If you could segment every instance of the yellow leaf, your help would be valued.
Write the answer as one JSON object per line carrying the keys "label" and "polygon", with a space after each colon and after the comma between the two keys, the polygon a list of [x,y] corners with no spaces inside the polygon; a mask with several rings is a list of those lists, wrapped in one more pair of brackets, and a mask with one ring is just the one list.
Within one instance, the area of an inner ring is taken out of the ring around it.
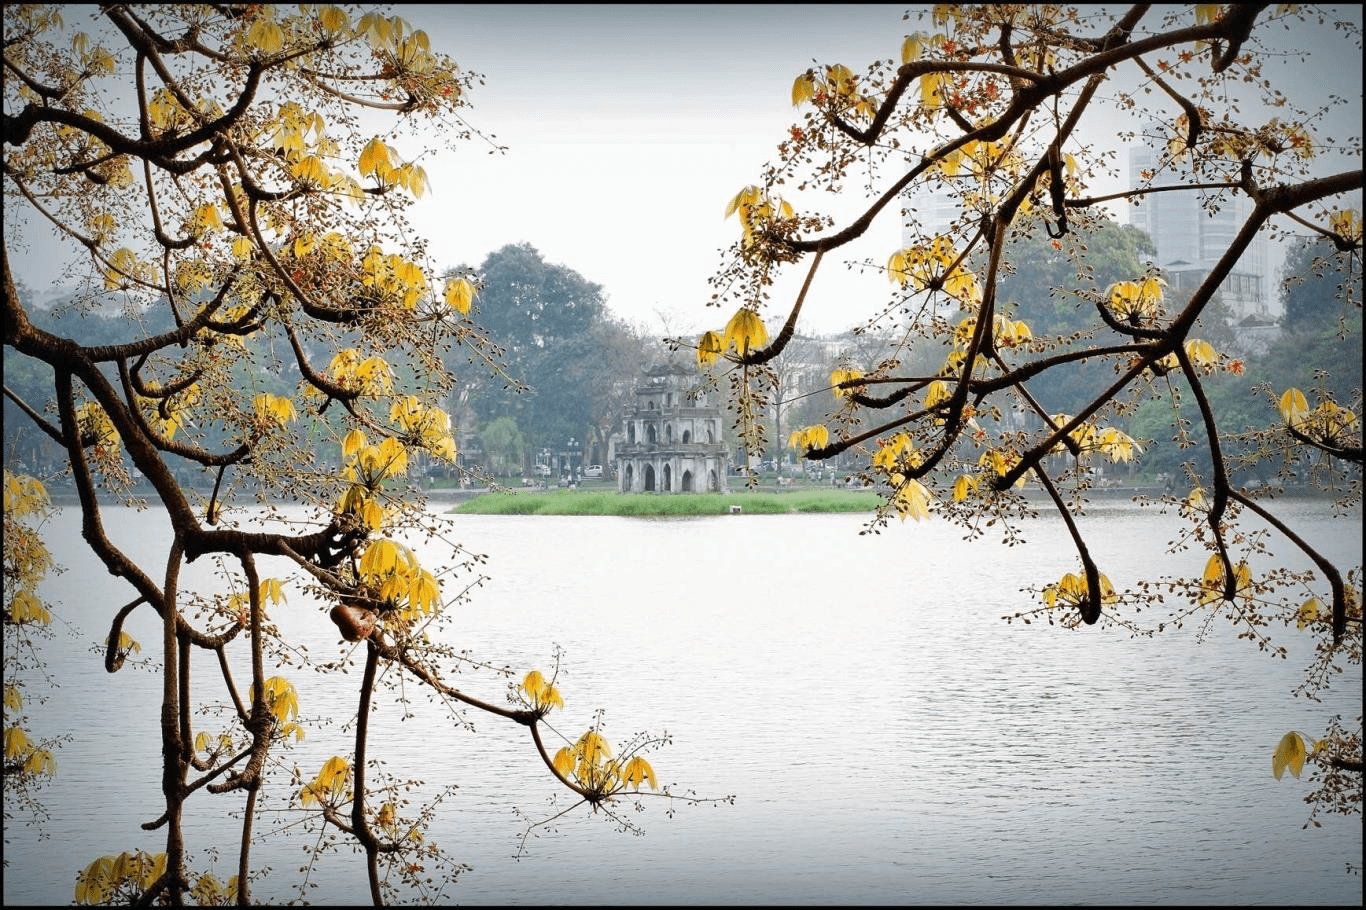
{"label": "yellow leaf", "polygon": [[1307,626],[1320,618],[1322,605],[1317,597],[1311,597],[1297,610],[1297,628],[1302,630]]}
{"label": "yellow leaf", "polygon": [[636,756],[627,763],[622,774],[624,784],[639,791],[641,783],[648,782],[652,789],[657,789],[657,782],[652,768],[643,758]]}
{"label": "yellow leaf", "polygon": [[893,499],[894,504],[903,522],[908,516],[918,521],[929,516],[929,503],[932,497],[928,489],[916,480],[907,478],[897,489]]}
{"label": "yellow leaf", "polygon": [[4,747],[6,760],[12,760],[26,754],[30,748],[30,743],[24,730],[16,726],[4,730]]}
{"label": "yellow leaf", "polygon": [[931,73],[920,77],[921,103],[926,110],[935,110],[941,107],[943,103],[943,88],[949,81],[944,73]]}
{"label": "yellow leaf", "polygon": [[1221,600],[1223,596],[1224,570],[1224,563],[1218,553],[1211,555],[1207,562],[1202,578],[1201,586],[1200,605],[1204,606]]}
{"label": "yellow leaf", "polygon": [[901,50],[901,59],[903,63],[908,63],[921,58],[927,41],[926,36],[919,31],[905,37]]}
{"label": "yellow leaf", "polygon": [[857,392],[861,391],[862,387],[849,386],[841,387],[843,383],[861,378],[863,374],[859,371],[854,369],[837,369],[832,371],[830,379],[834,394],[837,398],[842,397],[847,397]]}
{"label": "yellow leaf", "polygon": [[1284,735],[1279,742],[1273,754],[1272,768],[1274,777],[1279,781],[1288,767],[1294,777],[1300,778],[1306,756],[1306,750],[1303,738],[1296,732],[1292,731]]}
{"label": "yellow leaf", "polygon": [[333,5],[327,5],[318,9],[318,19],[323,28],[331,34],[337,34],[349,30],[349,18],[345,11]]}
{"label": "yellow leaf", "polygon": [[755,310],[743,307],[735,313],[725,328],[725,344],[728,349],[732,344],[740,354],[761,348],[767,343],[768,335],[761,319]]}
{"label": "yellow leaf", "polygon": [[360,510],[361,518],[369,529],[373,531],[379,531],[383,526],[385,519],[385,508],[376,499],[367,497]]}
{"label": "yellow leaf", "polygon": [[273,54],[278,52],[284,47],[284,33],[280,26],[272,20],[263,17],[257,20],[248,33],[247,40],[251,46],[267,54]]}
{"label": "yellow leaf", "polygon": [[576,750],[583,762],[590,765],[598,764],[611,757],[611,747],[607,740],[595,730],[588,730],[581,736],[576,745]]}
{"label": "yellow leaf", "polygon": [[713,362],[720,356],[724,349],[723,340],[719,334],[713,331],[707,331],[700,338],[697,349],[697,358],[699,366],[706,366]]}
{"label": "yellow leaf", "polygon": [[359,429],[351,429],[344,438],[342,445],[342,455],[343,459],[348,459],[351,457],[364,446],[366,441],[364,433]]}
{"label": "yellow leaf", "polygon": [[816,92],[814,76],[809,70],[797,77],[793,84],[791,95],[792,106],[797,106],[806,101],[814,99]]}
{"label": "yellow leaf", "polygon": [[1279,409],[1283,419],[1291,428],[1297,426],[1309,412],[1308,402],[1304,394],[1298,388],[1290,388],[1283,393],[1279,401]]}
{"label": "yellow leaf", "polygon": [[573,776],[575,765],[575,758],[571,749],[567,746],[560,749],[556,754],[553,760],[553,764],[556,771],[562,776],[567,778]]}
{"label": "yellow leaf", "polygon": [[956,479],[953,489],[953,498],[955,502],[961,502],[967,499],[975,490],[978,484],[978,478],[972,475],[963,474]]}
{"label": "yellow leaf", "polygon": [[398,545],[393,541],[385,538],[381,538],[370,543],[362,557],[360,566],[361,574],[373,578],[389,575],[397,568],[399,556]]}
{"label": "yellow leaf", "polygon": [[278,605],[286,602],[286,600],[283,589],[283,582],[279,579],[269,578],[263,580],[259,586],[259,594],[262,600],[267,600]]}
{"label": "yellow leaf", "polygon": [[386,172],[392,169],[388,147],[377,137],[373,137],[364,147],[361,153],[358,165],[360,173],[364,175],[380,172]]}
{"label": "yellow leaf", "polygon": [[57,768],[55,760],[49,750],[39,749],[34,749],[24,761],[22,769],[24,773],[35,776],[51,776],[55,775]]}
{"label": "yellow leaf", "polygon": [[475,295],[473,284],[468,279],[462,278],[447,279],[445,290],[445,297],[446,303],[462,315],[468,315]]}
{"label": "yellow leaf", "polygon": [[762,193],[758,186],[750,185],[745,187],[728,203],[725,213],[727,218],[747,207],[755,205],[760,200]]}

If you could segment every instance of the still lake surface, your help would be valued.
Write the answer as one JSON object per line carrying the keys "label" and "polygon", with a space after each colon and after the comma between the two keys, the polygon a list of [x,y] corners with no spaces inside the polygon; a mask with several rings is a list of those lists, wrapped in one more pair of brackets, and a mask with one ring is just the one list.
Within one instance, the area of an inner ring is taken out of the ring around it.
{"label": "still lake surface", "polygon": [[[554,727],[572,740],[605,708],[605,735],[617,745],[638,731],[668,732],[673,743],[648,756],[661,782],[708,797],[735,794],[734,805],[676,806],[651,797],[623,813],[645,831],[634,837],[581,807],[529,839],[527,855],[514,859],[525,825],[512,809],[543,819],[568,806],[534,753],[525,728],[476,714],[472,733],[411,686],[413,718],[381,698],[371,750],[393,775],[460,787],[439,809],[429,836],[471,868],[440,899],[464,904],[1361,904],[1361,817],[1326,816],[1306,830],[1308,781],[1272,779],[1271,750],[1288,729],[1317,734],[1335,713],[1354,719],[1361,708],[1361,668],[1347,668],[1320,704],[1292,695],[1311,654],[1295,634],[1274,630],[1291,651],[1288,661],[1260,653],[1224,620],[1137,640],[1119,628],[1071,630],[1001,620],[1033,602],[1022,590],[1077,568],[1058,521],[1028,521],[1025,544],[1006,548],[993,536],[969,543],[945,521],[908,522],[862,537],[863,515],[740,516],[682,520],[452,515],[452,537],[487,557],[487,580],[454,610],[440,637],[497,666],[552,671],[556,644],[564,649]],[[50,579],[45,594],[62,618],[49,649],[65,683],[42,709],[30,709],[34,734],[53,734],[43,717],[65,718],[77,739],[57,752],[58,777],[41,795],[51,813],[44,844],[23,827],[6,825],[4,903],[71,903],[76,871],[98,856],[136,848],[160,851],[162,835],[139,829],[160,802],[155,676],[132,665],[109,678],[91,647],[107,635],[109,617],[131,596],[80,552],[77,514],[67,507],[45,529],[68,572]],[[1145,577],[1199,574],[1204,552],[1168,553],[1178,520],[1119,501],[1093,504],[1084,520],[1099,564],[1119,588]],[[357,675],[327,676],[290,668],[303,716],[336,718],[283,757],[311,777],[329,754],[349,754]],[[288,811],[264,816],[252,861],[275,871],[253,887],[257,902],[296,901],[304,845],[315,840]],[[1357,564],[1362,550],[1362,516],[1332,517],[1322,502],[1284,503],[1304,535],[1342,563]],[[338,653],[338,638],[322,607],[294,588],[270,616],[322,661]],[[362,865],[348,850],[318,866],[302,899],[319,904],[369,902]],[[165,513],[110,509],[107,526],[134,555],[165,557]],[[197,851],[237,837],[227,806],[186,825],[196,872],[234,873],[230,849],[214,864]],[[502,704],[505,681],[466,669],[454,681],[473,695]],[[127,629],[154,652],[159,628],[144,608]],[[211,566],[195,564],[193,577],[212,582]]]}

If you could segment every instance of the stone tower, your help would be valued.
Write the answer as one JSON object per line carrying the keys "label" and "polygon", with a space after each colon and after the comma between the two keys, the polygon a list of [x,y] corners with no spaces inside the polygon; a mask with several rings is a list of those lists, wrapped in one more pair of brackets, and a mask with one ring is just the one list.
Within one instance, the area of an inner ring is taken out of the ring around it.
{"label": "stone tower", "polygon": [[676,359],[644,368],[644,379],[635,391],[635,406],[625,417],[624,441],[615,448],[618,488],[622,492],[679,492],[728,491],[727,478],[729,455],[723,439],[721,408],[710,403],[706,392],[700,390],[695,370]]}

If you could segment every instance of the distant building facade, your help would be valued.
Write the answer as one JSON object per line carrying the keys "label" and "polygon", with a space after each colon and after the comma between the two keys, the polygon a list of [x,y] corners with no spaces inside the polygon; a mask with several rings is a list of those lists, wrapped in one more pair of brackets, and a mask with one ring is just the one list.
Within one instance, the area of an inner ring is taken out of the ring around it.
{"label": "distant building facade", "polygon": [[[1226,191],[1213,207],[1215,191],[1151,192],[1127,208],[1128,223],[1147,234],[1156,249],[1155,267],[1159,268],[1173,298],[1187,297],[1205,280],[1250,216],[1252,203],[1244,194]],[[1228,309],[1229,322],[1243,335],[1276,325],[1280,308],[1270,293],[1270,249],[1266,238],[1259,232],[1220,287],[1219,298]],[[903,246],[919,238],[948,232],[971,218],[963,212],[961,196],[924,180],[903,195]],[[1162,162],[1163,146],[1152,141],[1129,148],[1129,186],[1171,186],[1190,182],[1190,173]],[[1156,127],[1148,132],[1155,135],[1160,132]]]}
{"label": "distant building facade", "polygon": [[634,408],[626,415],[622,438],[615,447],[618,488],[620,492],[728,492],[729,455],[723,439],[722,410],[710,402],[706,392],[699,390],[696,369],[678,361],[669,361],[646,368],[643,382],[636,388]]}
{"label": "distant building facade", "polygon": [[[1251,213],[1252,203],[1244,194],[1225,192],[1211,211],[1212,193],[1207,191],[1151,192],[1129,206],[1129,223],[1148,235],[1157,251],[1155,265],[1160,269],[1171,297],[1186,298],[1202,283],[1228,249]],[[1267,291],[1270,252],[1265,238],[1259,233],[1219,288],[1220,298],[1229,310],[1229,322],[1236,327],[1254,328],[1274,324],[1277,318]],[[1161,187],[1183,184],[1191,179],[1188,172],[1163,162],[1164,152],[1160,147],[1144,144],[1129,147],[1129,185]]]}

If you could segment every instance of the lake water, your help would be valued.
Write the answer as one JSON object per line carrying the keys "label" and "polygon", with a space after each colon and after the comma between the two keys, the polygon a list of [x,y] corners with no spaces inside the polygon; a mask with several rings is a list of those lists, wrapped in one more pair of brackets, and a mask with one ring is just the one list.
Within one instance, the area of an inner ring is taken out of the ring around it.
{"label": "lake water", "polygon": [[[652,798],[623,814],[645,831],[637,838],[581,807],[528,841],[526,855],[514,859],[525,827],[512,808],[542,819],[569,805],[536,757],[525,729],[474,713],[471,733],[409,683],[412,718],[382,699],[371,749],[393,775],[460,787],[439,809],[429,836],[472,868],[440,897],[465,904],[1360,904],[1362,842],[1362,817],[1326,816],[1307,831],[1306,781],[1272,779],[1271,750],[1288,729],[1317,735],[1331,715],[1360,713],[1361,668],[1348,668],[1321,704],[1291,695],[1311,655],[1305,641],[1281,631],[1289,661],[1262,654],[1223,620],[1139,640],[1116,628],[1076,631],[1001,621],[1032,602],[1021,590],[1077,568],[1057,522],[1029,522],[1026,545],[1006,547],[993,538],[969,543],[944,521],[899,524],[875,536],[860,536],[861,515],[736,516],[687,520],[456,516],[452,536],[488,557],[486,580],[439,634],[497,666],[551,671],[555,644],[565,649],[554,728],[573,740],[605,708],[607,738],[618,744],[637,731],[669,732],[672,744],[648,756],[661,782],[709,796],[735,795],[734,805],[677,806]],[[43,716],[67,718],[78,739],[57,752],[58,777],[44,792],[52,841],[34,845],[31,831],[6,823],[4,903],[70,903],[76,871],[98,855],[162,844],[138,826],[159,807],[155,676],[132,666],[109,678],[89,646],[104,639],[110,615],[131,596],[62,541],[79,541],[75,512],[66,508],[46,528],[70,570],[48,584],[64,623],[48,647],[65,683],[30,724],[36,734],[54,733]],[[1118,501],[1093,506],[1085,520],[1099,565],[1120,588],[1142,577],[1199,573],[1205,553],[1167,553],[1176,523]],[[312,777],[327,755],[349,753],[357,674],[325,676],[291,668],[303,715],[335,718],[283,758]],[[253,891],[258,902],[295,900],[304,845],[317,836],[298,827],[284,788],[274,793],[252,856],[275,871]],[[1360,561],[1361,517],[1332,519],[1321,503],[1288,505],[1302,532],[1344,564]],[[295,589],[270,615],[320,661],[339,651],[324,609]],[[305,899],[314,903],[367,903],[363,864],[348,851],[314,870]],[[108,523],[135,555],[165,554],[164,513],[112,510]],[[191,848],[229,847],[212,871],[228,877],[237,822],[220,814],[195,814],[186,829]],[[455,681],[470,694],[503,704],[505,681],[465,670]],[[154,651],[159,629],[144,609],[128,631]],[[208,660],[196,667],[208,691]],[[196,852],[196,872],[212,867]]]}

